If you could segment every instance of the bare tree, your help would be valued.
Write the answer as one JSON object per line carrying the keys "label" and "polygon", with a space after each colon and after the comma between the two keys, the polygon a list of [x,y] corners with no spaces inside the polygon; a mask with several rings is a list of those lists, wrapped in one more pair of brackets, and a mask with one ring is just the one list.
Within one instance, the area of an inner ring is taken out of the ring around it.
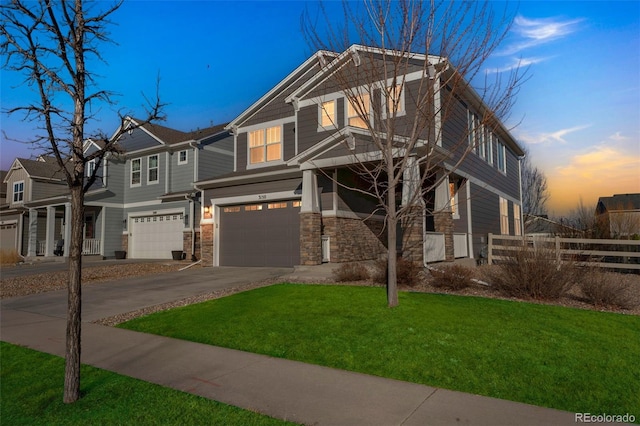
{"label": "bare tree", "polygon": [[[23,114],[25,121],[33,123],[41,133],[29,142],[47,149],[55,158],[66,179],[71,199],[71,218],[66,219],[71,226],[66,343],[66,359],[63,402],[70,403],[80,398],[81,312],[81,255],[83,239],[84,196],[96,179],[96,175],[106,154],[118,151],[118,133],[110,139],[103,134],[92,135],[92,139],[100,142],[100,149],[86,156],[82,148],[87,136],[86,125],[96,118],[86,111],[96,111],[99,104],[113,105],[108,91],[97,88],[94,72],[86,67],[93,60],[101,60],[99,45],[109,40],[107,29],[110,15],[120,7],[121,1],[97,12],[97,5],[86,6],[82,0],[68,1],[41,0],[37,1],[14,0],[0,5],[0,32],[2,37],[0,49],[5,59],[5,69],[20,73],[25,77],[24,83],[36,91],[33,101],[25,100],[25,104],[7,108],[4,112]],[[156,100],[148,103],[146,121],[138,125],[161,118],[162,105],[156,95]],[[95,160],[96,165],[87,177],[85,172],[87,163]]]}
{"label": "bare tree", "polygon": [[[328,78],[327,88],[343,92],[348,104],[351,128],[356,128],[344,141],[353,156],[351,169],[360,175],[369,185],[348,188],[366,194],[376,201],[379,210],[385,217],[388,259],[387,299],[390,307],[398,305],[396,244],[398,239],[397,229],[400,224],[406,228],[422,218],[426,198],[436,190],[436,196],[449,200],[449,187],[442,193],[443,184],[471,151],[482,148],[486,135],[501,126],[500,120],[507,117],[523,77],[516,68],[512,73],[480,75],[483,65],[507,34],[513,17],[493,12],[490,2],[410,1],[366,0],[362,3],[343,2],[344,23],[340,25],[321,8],[320,15],[321,26],[317,24],[318,19],[307,12],[302,21],[303,30],[310,46],[315,50],[345,53],[328,55],[322,71]],[[447,140],[443,149],[442,140],[451,136],[444,135],[442,123],[449,119],[461,119],[467,122],[466,110],[460,118],[460,95],[474,93],[467,101],[480,111],[473,128],[462,129],[457,140]],[[454,164],[451,168],[443,168],[444,159]],[[359,144],[350,143],[355,136],[360,138]],[[349,50],[354,42],[362,46]],[[471,88],[471,82],[477,83],[483,86]],[[410,80],[417,74],[422,76],[417,80]],[[489,83],[490,75],[497,78]]]}
{"label": "bare tree", "polygon": [[547,214],[546,204],[550,196],[547,183],[547,179],[543,171],[533,164],[527,152],[527,154],[521,164],[522,192],[523,212],[525,215],[542,216]]}

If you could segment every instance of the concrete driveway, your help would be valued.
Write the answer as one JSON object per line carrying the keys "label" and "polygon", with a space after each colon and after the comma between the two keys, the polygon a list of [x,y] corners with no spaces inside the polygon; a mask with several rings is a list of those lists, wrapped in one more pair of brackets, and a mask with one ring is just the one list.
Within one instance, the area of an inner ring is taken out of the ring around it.
{"label": "concrete driveway", "polygon": [[[290,274],[293,268],[259,268],[227,267],[205,268],[197,266],[179,272],[128,278],[116,281],[92,284],[82,288],[82,320],[87,322],[152,306],[206,293]],[[66,318],[67,302],[67,289],[1,300],[1,312],[6,309],[44,315],[57,318]]]}

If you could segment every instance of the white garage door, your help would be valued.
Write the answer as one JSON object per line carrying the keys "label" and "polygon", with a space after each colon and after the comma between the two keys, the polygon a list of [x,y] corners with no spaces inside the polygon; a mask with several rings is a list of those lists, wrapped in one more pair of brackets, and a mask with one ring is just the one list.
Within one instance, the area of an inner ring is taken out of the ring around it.
{"label": "white garage door", "polygon": [[131,251],[130,258],[154,259],[172,259],[171,251],[176,250],[183,251],[183,238],[184,220],[182,214],[166,214],[160,215],[137,217],[131,218],[131,225],[130,246]]}
{"label": "white garage door", "polygon": [[5,250],[13,250],[17,249],[17,225],[14,223],[10,224],[4,224],[0,225],[0,249]]}

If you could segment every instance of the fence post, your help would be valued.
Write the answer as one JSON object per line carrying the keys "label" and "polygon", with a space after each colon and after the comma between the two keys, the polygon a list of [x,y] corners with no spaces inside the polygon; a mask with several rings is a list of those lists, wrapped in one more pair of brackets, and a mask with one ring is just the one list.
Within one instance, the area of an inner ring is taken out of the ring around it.
{"label": "fence post", "polygon": [[493,234],[489,232],[488,236],[487,255],[487,263],[488,265],[492,265],[492,250]]}
{"label": "fence post", "polygon": [[561,258],[561,250],[560,237],[556,235],[555,238],[555,245],[556,257],[557,267],[560,268]]}

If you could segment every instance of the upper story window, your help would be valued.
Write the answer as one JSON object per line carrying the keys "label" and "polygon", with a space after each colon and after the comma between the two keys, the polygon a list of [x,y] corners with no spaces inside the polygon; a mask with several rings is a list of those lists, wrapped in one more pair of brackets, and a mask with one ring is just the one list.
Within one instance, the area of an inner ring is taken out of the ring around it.
{"label": "upper story window", "polygon": [[383,96],[383,104],[385,108],[384,110],[388,116],[393,117],[403,115],[405,114],[404,89],[402,85],[398,84],[398,85],[387,87],[384,92],[386,96]]}
{"label": "upper story window", "polygon": [[337,127],[337,121],[336,114],[337,110],[336,105],[336,100],[332,100],[330,101],[322,102],[320,106],[320,113],[319,122],[321,127],[326,128],[333,127]]}
{"label": "upper story window", "polygon": [[187,150],[183,150],[178,152],[178,165],[187,164],[188,162],[188,152]]}
{"label": "upper story window", "polygon": [[506,150],[505,146],[501,141],[497,140],[496,146],[497,152],[497,166],[500,171],[506,174]]}
{"label": "upper story window", "polygon": [[13,183],[13,203],[22,203],[24,200],[24,181],[18,181]]}
{"label": "upper story window", "polygon": [[514,233],[517,237],[522,235],[521,222],[521,216],[520,205],[516,204],[513,205],[514,227]]}
{"label": "upper story window", "polygon": [[249,160],[250,164],[256,164],[280,160],[282,159],[282,131],[281,126],[269,127],[271,128],[257,130],[249,132],[248,138],[249,142]]}
{"label": "upper story window", "polygon": [[156,155],[152,155],[148,157],[148,176],[147,183],[150,184],[159,183],[159,157],[156,153]]}
{"label": "upper story window", "polygon": [[479,153],[479,144],[481,132],[481,125],[479,117],[474,113],[468,110],[468,143],[475,153]]}
{"label": "upper story window", "polygon": [[131,167],[130,186],[140,186],[141,184],[141,160],[142,159],[139,158],[131,160]]}
{"label": "upper story window", "polygon": [[370,118],[370,97],[369,93],[364,93],[359,95],[354,99],[349,99],[347,110],[347,122],[349,126],[363,128],[367,128],[367,123]]}
{"label": "upper story window", "polygon": [[86,166],[86,175],[88,178],[92,176],[94,174],[96,167],[96,160],[94,159],[88,162]]}

